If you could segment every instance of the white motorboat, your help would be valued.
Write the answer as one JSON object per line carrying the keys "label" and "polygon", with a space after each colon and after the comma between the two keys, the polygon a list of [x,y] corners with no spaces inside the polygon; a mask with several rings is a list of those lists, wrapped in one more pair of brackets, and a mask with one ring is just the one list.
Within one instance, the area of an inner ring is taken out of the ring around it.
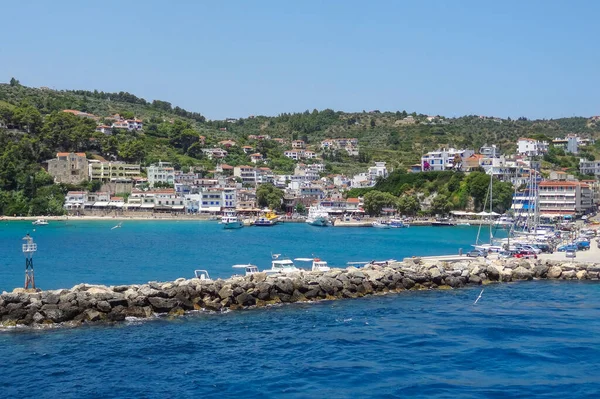
{"label": "white motorboat", "polygon": [[244,269],[245,273],[245,276],[249,276],[251,275],[259,272],[258,267],[254,265],[250,264],[241,264],[232,266],[235,269]]}
{"label": "white motorboat", "polygon": [[322,260],[319,258],[296,258],[293,260],[303,262],[312,262],[312,265],[311,270],[314,272],[326,272],[330,270],[330,268],[327,263],[327,262]]}
{"label": "white motorboat", "polygon": [[43,218],[41,218],[32,222],[32,225],[37,225],[35,226],[43,225],[47,225],[49,224],[47,220]]}
{"label": "white motorboat", "polygon": [[315,226],[325,227],[330,225],[329,216],[328,212],[322,208],[314,206],[309,207],[308,216],[305,223]]}
{"label": "white motorboat", "polygon": [[238,229],[244,227],[243,221],[239,218],[234,210],[230,209],[231,210],[225,210],[221,219],[221,223],[225,229]]}
{"label": "white motorboat", "polygon": [[210,281],[211,279],[208,274],[207,270],[197,269],[198,270],[194,270],[195,277],[201,280],[206,281]]}
{"label": "white motorboat", "polygon": [[302,270],[296,267],[292,260],[288,259],[273,259],[271,269],[263,271],[268,275],[279,274],[296,273]]}
{"label": "white motorboat", "polygon": [[380,221],[376,221],[372,222],[372,227],[383,229],[389,229],[392,227],[388,224]]}

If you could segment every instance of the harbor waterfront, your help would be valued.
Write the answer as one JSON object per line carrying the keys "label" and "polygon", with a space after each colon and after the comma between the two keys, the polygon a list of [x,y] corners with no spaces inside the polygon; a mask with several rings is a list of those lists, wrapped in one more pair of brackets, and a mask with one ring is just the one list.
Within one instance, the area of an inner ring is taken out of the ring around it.
{"label": "harbor waterfront", "polygon": [[[225,229],[216,221],[188,221],[154,220],[141,221],[99,220],[69,220],[63,221],[49,220],[48,226],[33,226],[30,221],[0,221],[0,292],[23,286],[24,259],[21,251],[22,237],[29,232],[38,244],[38,251],[34,260],[37,286],[43,289],[69,288],[81,283],[110,285],[141,284],[151,281],[172,281],[178,278],[192,278],[195,269],[207,269],[212,278],[226,278],[238,272],[231,266],[243,263],[254,263],[261,270],[270,267],[272,253],[290,257],[321,257],[333,267],[345,267],[348,262],[394,259],[400,260],[412,256],[455,254],[462,248],[466,252],[476,240],[477,227],[438,228],[428,227],[383,230],[372,228],[320,228],[303,223],[283,223],[266,229],[254,227],[230,230]],[[499,238],[506,232],[498,230]],[[111,229],[120,222],[121,228]]]}
{"label": "harbor waterfront", "polygon": [[[407,396],[421,398],[504,396],[584,397],[596,394],[600,351],[595,338],[600,332],[599,288],[600,265],[546,260],[502,260],[466,259],[453,263],[419,258],[388,264],[267,278],[264,274],[213,281],[182,279],[170,282],[108,287],[81,284],[72,289],[32,294],[14,293],[1,295],[3,319],[13,326],[7,313],[24,315],[39,306],[30,319],[45,329],[10,327],[0,330],[0,356],[12,366],[0,374],[0,387],[6,397],[167,397],[173,395],[172,386],[176,383],[178,396],[217,398],[239,394],[249,398],[326,396],[334,398]],[[27,223],[2,223],[3,252],[10,242],[19,247],[21,234],[31,231],[40,245],[38,275],[42,285],[69,286],[60,282],[72,270],[76,279],[115,280],[142,279],[156,271],[192,273],[189,257],[214,257],[209,248],[225,240],[204,238],[222,232],[228,238],[245,231],[262,243],[261,253],[270,242],[301,253],[303,240],[315,246],[326,237],[314,233],[329,233],[328,245],[346,245],[342,250],[323,253],[324,258],[354,259],[356,245],[370,254],[408,253],[449,254],[473,241],[477,228],[323,229],[302,224],[281,225],[268,229],[223,230],[216,222],[132,222],[115,229],[115,222],[85,222],[72,226],[52,223],[33,232]],[[47,329],[70,314],[82,328]],[[22,258],[11,256],[7,257],[1,271],[17,268],[22,279]],[[235,248],[236,261],[259,255],[247,246]],[[95,259],[110,239],[112,256]],[[31,384],[27,370],[36,367],[36,384]],[[145,241],[147,252],[137,253],[136,241]],[[534,281],[498,285],[490,282],[530,280]],[[173,260],[161,266],[163,251]],[[254,310],[226,311],[254,304]],[[360,300],[321,300],[363,296]],[[222,267],[223,274],[232,274],[230,266]],[[154,317],[157,312],[179,317]],[[74,310],[79,306],[88,307],[81,314]],[[264,266],[271,258],[260,254]],[[176,247],[174,242],[194,243]],[[191,252],[197,245],[205,252]],[[282,302],[300,301],[289,307]],[[236,247],[232,237],[226,245]],[[159,237],[164,245],[157,248]]]}

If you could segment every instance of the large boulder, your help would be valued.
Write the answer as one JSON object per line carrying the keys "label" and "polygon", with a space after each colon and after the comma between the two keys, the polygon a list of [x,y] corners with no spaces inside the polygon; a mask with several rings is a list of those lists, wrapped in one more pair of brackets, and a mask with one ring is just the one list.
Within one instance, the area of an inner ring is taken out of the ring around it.
{"label": "large boulder", "polygon": [[221,299],[225,299],[231,297],[233,294],[233,290],[231,286],[227,284],[228,285],[224,285],[219,291],[218,294]]}
{"label": "large boulder", "polygon": [[547,277],[550,279],[556,279],[560,277],[562,273],[563,272],[561,267],[557,266],[551,266],[547,273]]}
{"label": "large boulder", "polygon": [[277,290],[279,292],[291,295],[294,291],[294,285],[290,279],[286,278],[278,278],[274,283],[273,285]]}
{"label": "large boulder", "polygon": [[524,266],[520,266],[513,270],[512,271],[512,279],[515,280],[532,280],[533,278],[533,272],[527,268],[522,267]]}
{"label": "large boulder", "polygon": [[500,279],[500,270],[495,266],[491,266],[487,268],[487,275],[489,280],[494,281],[499,281]]}
{"label": "large boulder", "polygon": [[178,305],[178,300],[171,298],[149,297],[148,300],[150,304],[155,311],[159,313],[167,313]]}
{"label": "large boulder", "polygon": [[549,268],[547,265],[541,264],[537,264],[533,269],[534,276],[537,278],[546,278],[547,274],[548,274]]}

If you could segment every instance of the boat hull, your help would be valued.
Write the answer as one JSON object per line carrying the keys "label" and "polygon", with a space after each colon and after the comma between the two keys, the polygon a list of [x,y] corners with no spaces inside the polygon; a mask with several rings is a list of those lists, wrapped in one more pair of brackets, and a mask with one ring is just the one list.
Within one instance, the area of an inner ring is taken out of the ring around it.
{"label": "boat hull", "polygon": [[329,222],[326,218],[322,218],[321,217],[313,219],[309,219],[305,222],[308,224],[314,226],[322,227],[326,227],[329,226]]}
{"label": "boat hull", "polygon": [[244,223],[243,222],[238,220],[239,221],[227,222],[222,223],[224,229],[238,229],[244,227]]}

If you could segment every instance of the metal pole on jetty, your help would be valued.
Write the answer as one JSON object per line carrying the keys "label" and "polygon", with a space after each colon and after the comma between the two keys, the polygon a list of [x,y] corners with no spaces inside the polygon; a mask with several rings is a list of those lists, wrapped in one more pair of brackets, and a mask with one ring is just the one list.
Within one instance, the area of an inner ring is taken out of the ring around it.
{"label": "metal pole on jetty", "polygon": [[26,260],[25,265],[25,289],[29,289],[30,283],[32,289],[35,289],[35,282],[33,262],[33,256],[37,250],[37,244],[33,242],[33,238],[27,233],[23,240],[27,241],[22,245],[22,250]]}

